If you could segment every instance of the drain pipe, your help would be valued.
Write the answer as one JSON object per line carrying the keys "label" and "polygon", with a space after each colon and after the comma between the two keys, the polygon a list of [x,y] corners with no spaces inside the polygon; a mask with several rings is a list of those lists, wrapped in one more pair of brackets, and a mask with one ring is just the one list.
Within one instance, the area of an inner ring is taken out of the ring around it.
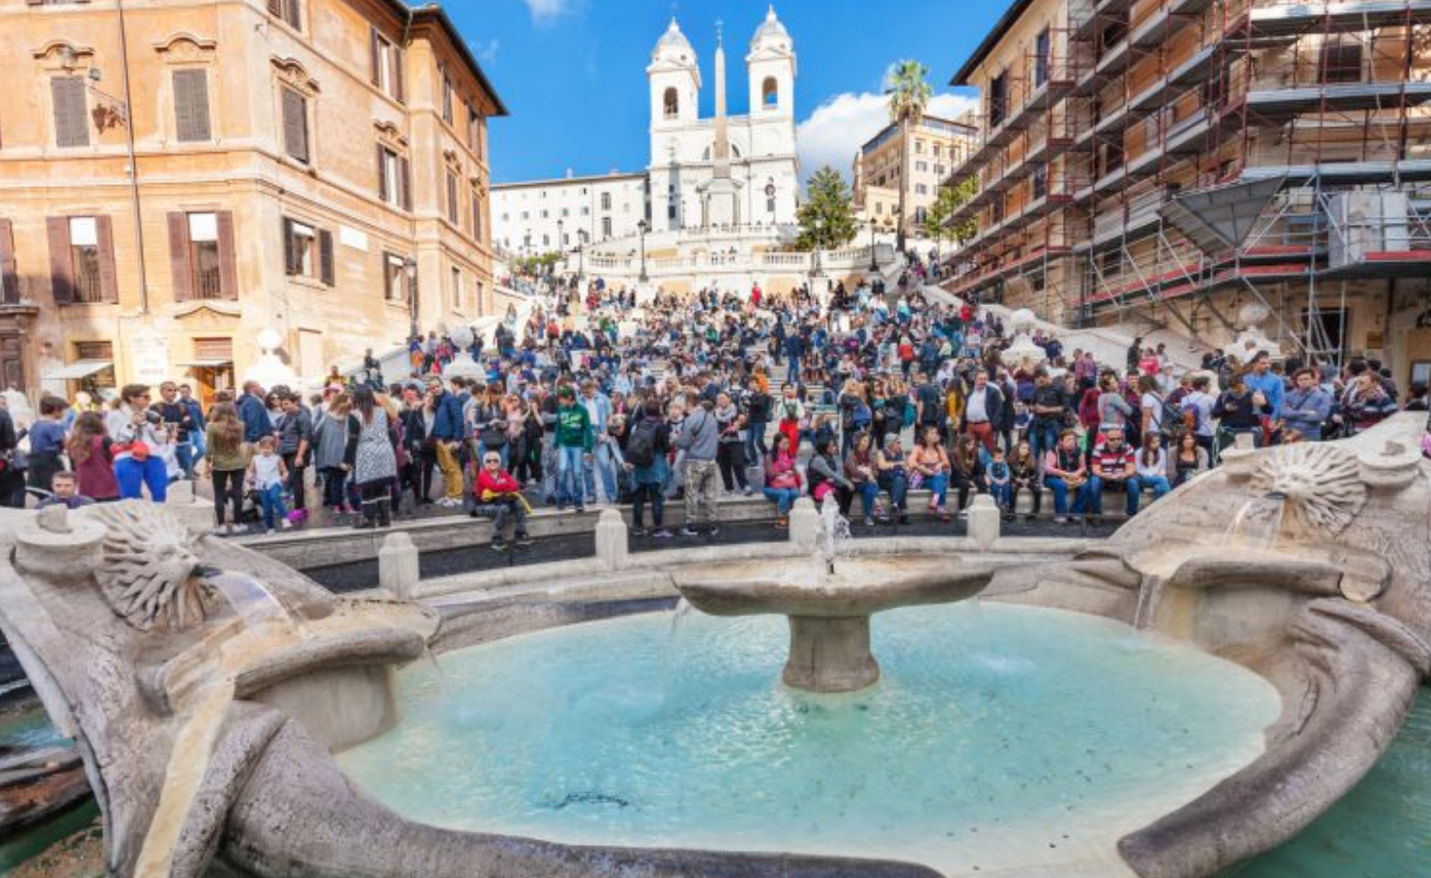
{"label": "drain pipe", "polygon": [[125,121],[132,209],[138,261],[140,298],[140,315],[147,315],[149,311],[149,296],[137,161],[134,132],[135,116],[130,80],[130,63],[128,49],[125,14],[123,0],[116,0],[121,58],[121,74],[125,108]]}

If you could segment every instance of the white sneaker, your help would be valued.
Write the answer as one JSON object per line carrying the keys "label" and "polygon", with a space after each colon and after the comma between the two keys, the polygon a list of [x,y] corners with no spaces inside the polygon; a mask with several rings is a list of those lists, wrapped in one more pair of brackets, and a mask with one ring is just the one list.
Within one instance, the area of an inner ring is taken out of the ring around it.
{"label": "white sneaker", "polygon": [[292,522],[286,519],[282,519],[280,523],[280,528],[283,530],[289,530],[292,526]]}
{"label": "white sneaker", "polygon": [[273,535],[277,532],[274,529],[270,528],[266,530],[266,535]]}

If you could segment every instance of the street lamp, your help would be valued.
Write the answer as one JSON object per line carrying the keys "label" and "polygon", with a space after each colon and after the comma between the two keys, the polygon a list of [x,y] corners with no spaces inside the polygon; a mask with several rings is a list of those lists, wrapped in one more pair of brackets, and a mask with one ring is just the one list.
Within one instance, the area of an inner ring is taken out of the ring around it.
{"label": "street lamp", "polygon": [[872,216],[868,221],[870,232],[870,251],[871,259],[869,269],[873,273],[878,273],[878,265],[876,255],[876,230],[877,224],[875,219]]}
{"label": "street lamp", "polygon": [[418,286],[417,276],[418,268],[416,261],[410,257],[406,257],[403,263],[403,269],[408,281],[410,316],[410,335],[415,338],[420,336],[419,323]]}
{"label": "street lamp", "polygon": [[578,244],[577,248],[579,263],[577,276],[579,284],[584,274],[584,248],[589,238],[587,231],[583,229],[578,231]]}
{"label": "street lamp", "polygon": [[646,220],[643,219],[638,222],[638,228],[640,239],[640,246],[641,268],[639,278],[640,283],[647,283],[649,280],[646,267],[646,258],[644,240],[647,233],[650,227]]}

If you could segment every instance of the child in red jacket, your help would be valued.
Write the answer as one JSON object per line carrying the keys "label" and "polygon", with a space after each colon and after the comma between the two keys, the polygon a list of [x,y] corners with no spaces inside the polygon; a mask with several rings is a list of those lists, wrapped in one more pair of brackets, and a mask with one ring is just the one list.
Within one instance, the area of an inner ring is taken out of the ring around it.
{"label": "child in red jacket", "polygon": [[491,549],[502,552],[506,547],[503,536],[507,519],[511,516],[515,525],[514,541],[516,546],[526,546],[532,543],[526,528],[526,516],[531,511],[521,492],[521,486],[509,472],[502,470],[500,455],[493,450],[485,455],[474,488],[474,505],[470,513],[472,517],[493,518]]}

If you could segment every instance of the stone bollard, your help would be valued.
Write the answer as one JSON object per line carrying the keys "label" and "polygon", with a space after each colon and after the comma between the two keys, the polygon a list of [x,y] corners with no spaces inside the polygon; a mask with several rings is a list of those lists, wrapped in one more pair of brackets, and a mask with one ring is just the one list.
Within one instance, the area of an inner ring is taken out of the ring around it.
{"label": "stone bollard", "polygon": [[213,501],[196,495],[194,482],[182,479],[169,485],[166,501],[164,507],[187,526],[192,533],[201,534],[210,530],[214,525],[214,510]]}
{"label": "stone bollard", "polygon": [[601,512],[595,530],[596,553],[599,565],[602,570],[611,572],[623,570],[627,567],[628,553],[628,528],[622,515],[617,509],[606,509]]}
{"label": "stone bollard", "polygon": [[395,531],[386,536],[378,553],[379,587],[396,599],[402,601],[411,601],[415,599],[420,579],[419,553],[406,531]]}
{"label": "stone bollard", "polygon": [[979,549],[984,550],[990,549],[1000,535],[1002,513],[991,494],[976,494],[968,510],[968,535]]}
{"label": "stone bollard", "polygon": [[818,533],[820,526],[820,515],[812,499],[808,497],[800,497],[793,506],[789,518],[789,537],[797,554],[811,554],[816,550]]}

